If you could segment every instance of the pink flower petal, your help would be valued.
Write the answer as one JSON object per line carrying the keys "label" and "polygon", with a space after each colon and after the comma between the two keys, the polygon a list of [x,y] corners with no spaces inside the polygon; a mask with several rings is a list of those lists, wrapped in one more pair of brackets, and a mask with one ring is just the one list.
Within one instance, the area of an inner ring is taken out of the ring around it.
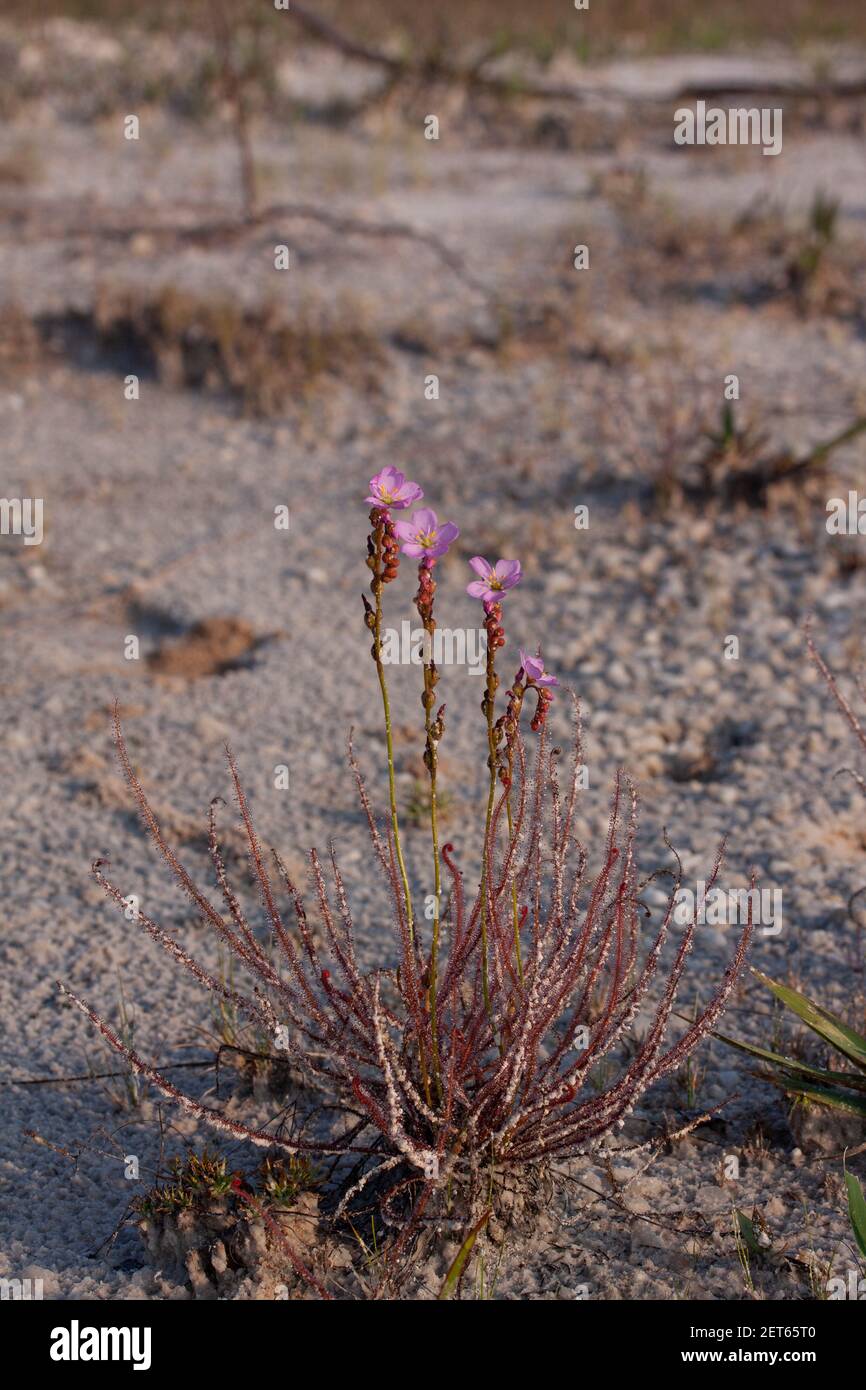
{"label": "pink flower petal", "polygon": [[520,581],[521,575],[521,566],[519,561],[500,559],[495,565],[495,573],[501,584],[506,588],[512,587]]}
{"label": "pink flower petal", "polygon": [[410,482],[406,482],[397,489],[395,494],[398,499],[398,505],[403,508],[409,507],[423,498],[423,491],[418,484]]}
{"label": "pink flower petal", "polygon": [[421,532],[436,532],[438,525],[438,520],[435,512],[429,508],[421,508],[413,514],[412,520],[416,533]]}

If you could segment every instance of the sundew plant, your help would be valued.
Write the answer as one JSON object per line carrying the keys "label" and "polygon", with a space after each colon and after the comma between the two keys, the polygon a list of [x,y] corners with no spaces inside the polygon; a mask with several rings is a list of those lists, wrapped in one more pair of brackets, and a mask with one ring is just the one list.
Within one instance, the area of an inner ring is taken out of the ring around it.
{"label": "sundew plant", "polygon": [[[136,923],[201,984],[268,1035],[343,1118],[328,1138],[294,1137],[247,1126],[221,1109],[185,1094],[136,1052],[80,997],[63,988],[131,1068],[186,1112],[228,1136],[305,1158],[335,1156],[336,1220],[367,1203],[400,1242],[421,1223],[450,1212],[469,1229],[493,1205],[503,1182],[519,1183],[534,1167],[588,1153],[619,1129],[645,1091],[684,1063],[721,1014],[744,960],[751,931],[751,912],[724,974],[687,1025],[671,1022],[695,930],[694,920],[679,929],[662,963],[681,877],[677,858],[661,920],[648,927],[636,860],[638,794],[624,772],[615,776],[606,841],[594,856],[575,837],[575,813],[583,757],[577,702],[569,768],[561,773],[562,753],[550,744],[546,718],[559,683],[529,643],[509,665],[506,615],[519,621],[521,570],[518,560],[472,558],[468,593],[480,603],[486,642],[486,676],[481,710],[487,779],[486,807],[478,822],[478,878],[467,884],[451,843],[442,843],[437,811],[439,749],[448,732],[431,642],[425,650],[422,690],[424,760],[429,781],[430,862],[434,889],[432,922],[417,910],[403,846],[396,790],[391,707],[382,650],[385,603],[401,591],[405,566],[417,566],[414,602],[428,637],[436,634],[437,563],[457,538],[458,528],[424,505],[422,489],[388,466],[369,482],[364,617],[381,692],[389,803],[387,817],[377,818],[350,740],[349,759],[369,837],[369,862],[381,880],[390,931],[378,968],[361,968],[356,952],[357,925],[335,850],[309,853],[311,895],[320,924],[313,930],[302,891],[275,850],[267,854],[259,841],[234,757],[228,752],[229,773],[268,932],[256,931],[227,875],[217,824],[217,800],[210,808],[209,843],[217,891],[211,896],[198,886],[164,837],[127,750],[116,710],[114,730],[119,760],[150,837],[195,910],[238,964],[231,981],[216,977],[159,924],[140,911]],[[93,873],[110,898],[125,910],[128,901],[97,861]],[[720,871],[720,850],[707,880],[711,889]]]}

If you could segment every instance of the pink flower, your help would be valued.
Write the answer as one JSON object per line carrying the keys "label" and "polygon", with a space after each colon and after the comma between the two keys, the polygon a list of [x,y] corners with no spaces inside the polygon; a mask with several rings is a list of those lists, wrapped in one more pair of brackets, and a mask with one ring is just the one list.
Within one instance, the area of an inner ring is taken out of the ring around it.
{"label": "pink flower", "polygon": [[370,482],[370,494],[365,500],[369,505],[390,507],[399,510],[407,509],[423,498],[423,490],[415,483],[407,480],[402,472],[392,466],[385,466]]}
{"label": "pink flower", "polygon": [[556,677],[545,672],[544,665],[540,652],[534,657],[527,655],[521,648],[520,653],[521,666],[526,677],[534,686],[541,687],[558,686],[559,682]]}
{"label": "pink flower", "polygon": [[485,604],[497,602],[504,592],[517,584],[522,577],[520,561],[499,559],[493,567],[479,555],[469,561],[471,567],[481,578],[470,583],[467,587],[467,592],[470,596],[482,599]]}
{"label": "pink flower", "polygon": [[403,542],[401,549],[406,555],[416,558],[424,558],[429,562],[445,554],[452,543],[460,535],[457,526],[452,523],[445,523],[440,526],[435,512],[428,508],[422,508],[415,512],[411,520],[395,522],[394,528],[397,536]]}

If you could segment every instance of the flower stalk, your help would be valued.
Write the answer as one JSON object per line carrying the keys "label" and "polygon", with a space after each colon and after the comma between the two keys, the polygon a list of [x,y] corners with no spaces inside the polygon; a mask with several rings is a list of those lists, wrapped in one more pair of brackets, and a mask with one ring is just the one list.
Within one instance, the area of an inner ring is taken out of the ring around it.
{"label": "flower stalk", "polygon": [[502,610],[499,602],[485,603],[486,659],[486,683],[481,705],[487,723],[489,786],[485,823],[481,885],[481,941],[482,993],[488,1017],[492,1016],[489,982],[488,926],[490,909],[488,883],[490,862],[492,855],[491,834],[499,758],[498,749],[501,733],[494,721],[496,692],[500,681],[495,669],[495,652],[505,644],[504,630],[501,625]]}
{"label": "flower stalk", "polygon": [[[478,577],[467,586],[468,595],[482,599],[485,615],[484,626],[487,634],[486,685],[481,707],[487,721],[489,786],[485,825],[481,887],[482,994],[488,1017],[492,1020],[489,984],[488,933],[489,912],[488,891],[489,863],[492,856],[491,835],[499,758],[498,749],[503,730],[495,724],[495,697],[499,682],[495,667],[495,652],[506,643],[502,623],[501,598],[506,591],[519,583],[522,575],[520,562],[501,559],[491,566],[484,557],[476,556],[468,562]],[[509,812],[509,833],[514,834]]]}
{"label": "flower stalk", "polygon": [[[505,743],[499,774],[505,790],[505,800],[509,842],[514,838],[514,825],[511,799],[515,753],[517,748],[520,718],[525,696],[532,688],[537,696],[537,706],[530,725],[534,733],[544,730],[549,705],[554,698],[549,687],[559,685],[557,678],[545,672],[539,649],[537,657],[530,657],[521,648],[520,655],[521,664],[510,689],[505,714],[496,722]],[[514,949],[520,985],[523,989],[524,980],[520,940],[520,920],[516,879],[512,879],[512,916]]]}
{"label": "flower stalk", "polygon": [[443,735],[445,706],[441,705],[434,717],[435,691],[440,676],[433,655],[433,643],[436,627],[433,609],[436,585],[431,572],[436,559],[422,559],[419,568],[419,588],[414,601],[425,631],[423,707],[425,719],[425,742],[424,761],[430,780],[430,815],[434,878],[432,939],[429,969],[428,1002],[432,1040],[432,1066],[437,1098],[441,1104],[443,1094],[441,1078],[438,1036],[437,995],[440,933],[441,873],[437,811],[438,745]]}
{"label": "flower stalk", "polygon": [[375,505],[370,512],[371,532],[368,538],[367,564],[373,575],[370,588],[374,598],[374,605],[363,595],[366,625],[373,635],[371,654],[375,663],[380,687],[384,717],[389,788],[390,817],[396,857],[405,898],[407,922],[410,941],[414,942],[414,921],[411,892],[401,843],[397,805],[392,726],[390,704],[382,657],[382,596],[384,585],[397,577],[399,563],[399,546],[388,509]]}
{"label": "flower stalk", "polygon": [[[508,695],[506,711],[496,723],[505,742],[504,757],[499,770],[499,777],[505,790],[505,800],[509,842],[514,838],[514,824],[511,795],[512,791],[514,760],[523,701],[526,691],[523,666],[518,671]],[[511,897],[512,901],[512,918],[514,951],[519,981],[522,990],[524,983],[520,938],[520,920],[516,879],[512,879]]]}

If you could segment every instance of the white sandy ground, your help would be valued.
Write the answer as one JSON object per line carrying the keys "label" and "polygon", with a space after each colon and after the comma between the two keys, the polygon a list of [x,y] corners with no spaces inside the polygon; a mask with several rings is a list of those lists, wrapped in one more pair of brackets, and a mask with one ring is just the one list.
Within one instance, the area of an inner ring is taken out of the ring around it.
{"label": "white sandy ground", "polygon": [[[863,810],[852,781],[832,774],[854,757],[851,739],[804,658],[801,624],[811,610],[821,647],[842,672],[860,657],[866,567],[843,577],[819,495],[765,512],[655,514],[635,485],[639,450],[650,447],[658,396],[717,401],[721,376],[738,371],[747,412],[770,420],[774,439],[802,447],[840,428],[863,404],[863,327],[705,296],[663,298],[652,281],[630,294],[621,277],[638,245],[614,244],[612,214],[595,181],[620,155],[511,148],[506,127],[494,148],[456,136],[433,149],[364,130],[336,134],[299,126],[261,131],[260,156],[274,165],[274,198],[315,198],[365,217],[397,216],[439,233],[487,283],[530,301],[563,287],[573,241],[596,239],[605,252],[579,308],[587,339],[617,346],[618,361],[436,349],[437,333],[484,330],[490,308],[417,245],[343,239],[305,227],[291,278],[269,271],[267,238],[238,248],[180,253],[4,233],[5,295],[34,312],[89,305],[100,285],[165,283],[299,306],[351,304],[377,335],[421,320],[426,351],[390,351],[381,394],[364,397],[338,379],[268,423],[240,419],[231,404],[144,381],[140,402],[124,403],[119,370],[92,374],[60,361],[5,373],[0,394],[5,493],[43,496],[47,529],[42,547],[0,544],[2,642],[2,1076],[7,1081],[113,1069],[113,1061],[53,985],[60,977],[115,1020],[121,988],[134,1008],[137,1046],[161,1062],[207,1056],[210,1002],[106,903],[88,875],[92,858],[110,854],[116,881],[214,966],[217,954],[144,841],[112,761],[107,709],[119,697],[134,758],[189,862],[207,871],[200,836],[210,797],[228,790],[221,746],[232,740],[263,836],[300,868],[305,848],[336,838],[369,963],[391,956],[343,750],[350,724],[380,800],[384,793],[374,671],[361,621],[366,481],[385,461],[407,466],[435,508],[462,526],[461,546],[439,573],[439,621],[468,627],[478,615],[465,593],[467,555],[520,555],[527,579],[509,600],[505,672],[519,647],[543,641],[547,661],[583,699],[590,777],[579,828],[599,850],[612,774],[623,761],[641,782],[645,869],[666,863],[665,827],[692,881],[706,873],[721,835],[729,836],[725,885],[744,886],[751,865],[785,896],[783,933],[757,937],[752,960],[863,1023],[863,937],[843,909],[866,875]],[[505,1297],[740,1298],[748,1295],[731,1236],[731,1207],[759,1208],[775,1252],[753,1274],[758,1297],[805,1298],[809,1280],[781,1252],[853,1267],[838,1161],[788,1122],[784,1101],[717,1042],[701,1049],[694,1097],[678,1084],[647,1096],[626,1134],[643,1139],[735,1094],[717,1122],[661,1156],[614,1201],[602,1164],[574,1162],[532,1238],[507,1248],[497,1289]],[[1,1276],[43,1277],[46,1297],[187,1297],[178,1279],[148,1267],[135,1232],[100,1250],[137,1188],[123,1178],[122,1154],[156,1161],[155,1109],[122,1110],[99,1084],[3,1087]],[[39,181],[2,198],[43,205],[51,222],[67,198],[101,216],[169,215],[175,199],[224,211],[233,198],[233,152],[219,131],[192,132],[152,113],[159,140],[124,149],[111,125],[77,124],[60,110],[42,116]],[[842,198],[841,237],[861,238],[866,199],[862,140],[836,132],[797,130],[780,159],[684,154],[652,125],[632,137],[625,167],[641,166],[674,215],[715,214],[771,198],[801,216],[819,185]],[[139,633],[146,653],[178,624],[236,614],[268,637],[249,668],[188,683],[158,682],[122,655],[125,634]],[[448,832],[471,866],[483,782],[479,679],[455,668],[442,675],[448,714],[442,774],[456,801]],[[394,673],[401,793],[408,798],[419,759],[417,670]],[[708,995],[732,947],[731,930],[701,929],[682,1003]],[[769,1040],[769,1001],[749,982],[724,1020],[727,1031]],[[418,895],[430,890],[424,831],[408,831],[412,872]],[[863,442],[837,456],[841,484],[864,487]],[[670,773],[716,744],[721,755],[706,781]],[[409,573],[388,593],[394,622],[413,615]],[[76,1167],[23,1138],[25,1127],[82,1155]],[[24,106],[3,138],[33,131],[34,107]],[[423,376],[441,374],[442,400],[424,402]],[[417,1297],[435,1291],[441,1268],[420,1270]],[[271,526],[277,503],[292,509],[288,535]],[[590,530],[574,531],[573,506],[590,504]],[[273,789],[273,768],[288,763],[291,793]],[[740,661],[721,659],[727,633],[740,636]],[[190,1129],[166,1112],[175,1151]],[[205,1070],[185,1075],[198,1094],[214,1081]],[[555,706],[554,731],[567,737],[566,701]],[[739,1180],[722,1177],[728,1154],[740,1158]],[[853,1136],[841,1128],[824,1140],[831,1151]]]}

